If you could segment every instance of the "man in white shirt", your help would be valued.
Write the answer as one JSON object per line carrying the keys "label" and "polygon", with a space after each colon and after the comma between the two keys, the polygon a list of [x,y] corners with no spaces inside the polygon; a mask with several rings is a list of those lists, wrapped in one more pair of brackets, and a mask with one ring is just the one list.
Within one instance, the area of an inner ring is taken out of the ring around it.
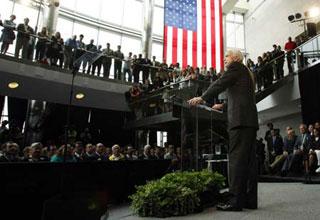
{"label": "man in white shirt", "polygon": [[132,82],[132,74],[131,70],[132,62],[132,52],[129,52],[129,54],[127,58],[126,56],[124,60],[123,73],[123,78],[124,76],[123,80],[125,81],[126,79],[126,75],[128,72],[128,82]]}

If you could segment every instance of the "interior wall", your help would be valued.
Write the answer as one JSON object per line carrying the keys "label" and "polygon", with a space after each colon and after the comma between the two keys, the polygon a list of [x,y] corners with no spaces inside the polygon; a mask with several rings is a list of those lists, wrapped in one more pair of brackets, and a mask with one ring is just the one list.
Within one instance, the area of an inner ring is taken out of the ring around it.
{"label": "interior wall", "polygon": [[[304,12],[313,7],[320,7],[320,0],[288,0],[284,1],[274,0],[250,0],[249,4],[250,8],[245,17],[246,51],[252,59],[256,62],[257,57],[261,55],[263,52],[272,50],[272,45],[276,43],[283,47],[289,36],[295,37],[304,31],[303,25],[299,22],[293,23],[288,22],[288,16],[292,14],[301,13],[304,17]],[[319,18],[310,21],[320,21],[320,16]]]}
{"label": "interior wall", "polygon": [[[301,124],[302,120],[302,118],[301,113],[297,113],[288,116],[275,119],[274,119],[269,122],[272,122],[274,126],[274,128],[278,128],[280,129],[280,133],[282,137],[286,136],[286,127],[289,126],[291,126],[295,131],[297,135],[299,131],[299,125]],[[257,137],[261,137],[264,138],[265,134],[268,129],[267,125],[266,124],[261,124],[259,129],[257,133]]]}

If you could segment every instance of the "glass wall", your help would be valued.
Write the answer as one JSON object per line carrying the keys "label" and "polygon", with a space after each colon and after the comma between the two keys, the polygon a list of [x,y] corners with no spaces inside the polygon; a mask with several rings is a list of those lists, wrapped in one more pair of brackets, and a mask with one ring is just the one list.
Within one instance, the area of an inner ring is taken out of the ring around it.
{"label": "glass wall", "polygon": [[[85,34],[84,42],[87,43],[92,39],[99,45],[105,46],[108,41],[111,44],[111,48],[115,50],[117,45],[121,45],[125,55],[130,51],[136,54],[141,53],[141,33],[143,26],[143,0],[90,0],[89,2],[82,0],[60,0],[61,9],[58,20],[57,29],[65,40],[73,35]],[[1,0],[0,15],[1,20],[6,19],[13,13],[17,15],[16,24],[21,23],[25,17],[30,17],[30,26],[35,27],[37,22],[38,9],[36,4],[31,0],[16,1],[12,0]],[[243,15],[238,13],[231,13],[226,16],[226,48],[237,48],[244,51],[245,47],[244,40],[244,26]],[[152,55],[156,56],[161,61],[163,49],[162,42],[163,38],[164,12],[164,0],[155,0],[153,27],[153,32]],[[40,14],[39,27],[41,27],[43,19],[42,14]],[[14,45],[10,47],[9,53],[14,51]]]}
{"label": "glass wall", "polygon": [[239,49],[243,51],[245,49],[244,38],[244,19],[242,14],[236,13],[229,13],[226,17],[226,45],[227,49],[231,48],[235,48]]}

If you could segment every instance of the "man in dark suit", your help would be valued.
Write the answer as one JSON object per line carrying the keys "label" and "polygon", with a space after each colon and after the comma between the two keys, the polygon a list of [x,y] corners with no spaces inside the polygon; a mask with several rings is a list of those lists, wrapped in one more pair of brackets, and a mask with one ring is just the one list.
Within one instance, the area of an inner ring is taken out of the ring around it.
{"label": "man in dark suit", "polygon": [[23,59],[27,59],[28,57],[28,53],[29,43],[31,36],[29,35],[34,33],[34,32],[32,28],[27,24],[29,24],[29,20],[30,19],[26,18],[24,19],[24,23],[19,24],[17,27],[18,32],[17,37],[15,52],[15,57],[18,58],[19,58],[19,54],[21,49],[22,49],[22,57]]}
{"label": "man in dark suit", "polygon": [[282,137],[279,134],[278,135],[276,130],[271,130],[271,137],[267,139],[267,144],[269,155],[269,162],[271,163],[270,166],[271,171],[276,171],[278,168],[279,170],[282,163],[285,159],[285,157],[283,153],[283,146],[284,146]]}
{"label": "man in dark suit", "polygon": [[[255,139],[256,141],[256,132],[258,128],[258,121],[255,97],[255,87],[253,75],[243,64],[243,56],[241,52],[237,50],[227,51],[225,58],[225,65],[227,70],[217,81],[213,82],[204,94],[200,97],[196,97],[188,101],[190,105],[194,105],[201,104],[227,89],[228,100],[227,107],[228,111],[229,133],[229,180],[230,184],[229,191],[232,196],[228,203],[216,205],[218,210],[227,211],[240,211],[244,208],[257,209],[257,177],[256,154]],[[224,104],[215,104],[212,109],[222,109]]]}

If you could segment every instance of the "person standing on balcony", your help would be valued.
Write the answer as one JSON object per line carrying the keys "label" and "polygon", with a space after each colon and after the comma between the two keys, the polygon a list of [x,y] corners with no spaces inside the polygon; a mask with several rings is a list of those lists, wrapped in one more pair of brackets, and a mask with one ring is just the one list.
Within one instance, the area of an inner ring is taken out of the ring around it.
{"label": "person standing on balcony", "polygon": [[23,59],[27,59],[28,57],[28,53],[29,43],[31,36],[29,35],[34,33],[34,32],[32,28],[28,25],[29,23],[29,18],[25,18],[24,21],[24,23],[19,24],[17,27],[17,32],[18,30],[17,37],[15,52],[15,57],[18,58],[19,58],[19,54],[21,49],[22,49],[22,57]]}
{"label": "person standing on balcony", "polygon": [[285,50],[287,53],[287,63],[289,71],[289,73],[293,73],[293,69],[292,65],[294,53],[294,50],[297,46],[295,42],[294,41],[293,42],[291,36],[290,38],[289,36],[288,41],[285,45]]}
{"label": "person standing on balcony", "polygon": [[102,62],[104,71],[104,75],[103,73],[104,78],[109,78],[111,65],[112,63],[112,58],[113,52],[110,48],[110,43],[107,43],[106,45],[107,47],[102,51],[104,55],[103,58]]}
{"label": "person standing on balcony", "polygon": [[131,72],[132,60],[133,60],[132,57],[132,52],[129,52],[128,56],[127,57],[126,56],[124,60],[123,75],[124,82],[126,79],[126,75],[128,72],[128,82],[132,82],[132,70]]}
{"label": "person standing on balcony", "polygon": [[122,76],[121,78],[122,72],[121,74],[122,68],[122,61],[124,58],[124,56],[122,52],[121,51],[121,47],[119,44],[117,47],[117,51],[114,52],[114,79],[116,79],[121,80]]}
{"label": "person standing on balcony", "polygon": [[16,25],[14,22],[14,21],[16,18],[16,16],[15,15],[11,15],[9,20],[4,20],[3,25],[4,29],[3,27],[1,38],[0,36],[0,42],[2,42],[1,49],[1,54],[6,54],[6,53],[8,49],[10,44],[12,44],[16,37],[14,31],[16,27]]}

